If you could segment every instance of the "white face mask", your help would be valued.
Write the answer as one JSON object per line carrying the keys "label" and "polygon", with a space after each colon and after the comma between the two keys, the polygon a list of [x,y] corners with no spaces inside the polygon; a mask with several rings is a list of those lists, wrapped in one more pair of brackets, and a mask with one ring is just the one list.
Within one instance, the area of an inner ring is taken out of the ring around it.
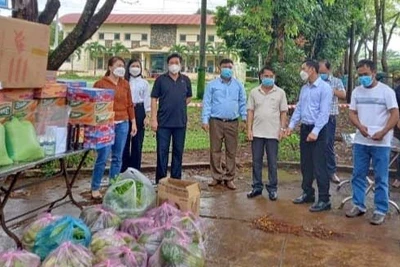
{"label": "white face mask", "polygon": [[169,72],[173,73],[171,74],[176,74],[180,72],[181,70],[181,66],[177,64],[172,64],[174,65],[169,65],[168,70],[169,68]]}
{"label": "white face mask", "polygon": [[303,70],[300,72],[300,76],[303,81],[307,81],[309,78],[309,74]]}
{"label": "white face mask", "polygon": [[113,74],[118,77],[124,77],[125,73],[125,68],[123,67],[118,67],[114,69]]}
{"label": "white face mask", "polygon": [[134,67],[130,68],[130,74],[135,77],[139,75],[140,75],[141,69],[137,67]]}

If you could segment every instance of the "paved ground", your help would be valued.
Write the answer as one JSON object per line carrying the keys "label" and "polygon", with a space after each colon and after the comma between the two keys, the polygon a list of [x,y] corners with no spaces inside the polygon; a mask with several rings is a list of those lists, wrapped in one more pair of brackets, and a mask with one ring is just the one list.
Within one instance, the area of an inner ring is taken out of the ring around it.
{"label": "paved ground", "polygon": [[[275,202],[268,201],[266,195],[253,200],[247,200],[246,193],[250,188],[249,170],[242,170],[238,183],[239,189],[234,192],[221,188],[209,189],[206,185],[208,178],[208,171],[195,170],[185,172],[186,178],[197,179],[202,185],[201,215],[209,227],[206,241],[207,257],[207,266],[233,266],[237,267],[258,266],[380,266],[400,266],[400,248],[399,244],[400,236],[400,217],[392,212],[383,226],[372,226],[368,223],[369,213],[364,217],[350,220],[344,217],[344,211],[337,209],[342,198],[347,194],[345,189],[342,194],[335,191],[336,186],[332,186],[333,202],[335,209],[329,212],[318,214],[310,214],[306,205],[296,206],[291,203],[291,199],[300,193],[299,173],[291,171],[280,171],[280,181],[279,200]],[[29,199],[12,199],[7,208],[7,216],[11,216],[34,207],[46,200],[62,194],[62,181],[49,182],[29,192],[31,195]],[[257,229],[252,225],[252,220],[265,215],[269,215],[272,221],[279,221],[290,227],[305,229],[302,233],[292,234],[278,230],[274,233],[267,233]],[[89,178],[80,179],[75,190],[80,201],[87,202],[81,195],[85,196],[89,186]],[[79,215],[79,210],[68,205],[56,210],[56,214],[66,214]],[[13,246],[13,242],[0,231],[0,250]],[[323,238],[318,238],[309,233],[313,229],[322,229],[328,233],[334,233]],[[391,195],[398,203],[400,198],[399,194],[395,192]],[[21,226],[14,230],[20,234]]]}

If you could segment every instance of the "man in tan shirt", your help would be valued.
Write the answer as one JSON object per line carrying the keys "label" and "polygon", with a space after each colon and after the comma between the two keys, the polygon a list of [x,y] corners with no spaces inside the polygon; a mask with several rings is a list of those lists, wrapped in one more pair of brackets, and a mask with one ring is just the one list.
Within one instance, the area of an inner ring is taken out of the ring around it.
{"label": "man in tan shirt", "polygon": [[284,135],[287,124],[287,114],[288,108],[286,94],[282,89],[275,85],[275,75],[272,69],[268,67],[264,67],[259,73],[259,77],[261,81],[261,85],[253,89],[250,93],[247,105],[247,124],[248,140],[252,142],[253,171],[253,190],[247,194],[247,198],[253,198],[262,194],[263,188],[262,173],[264,149],[266,151],[268,163],[268,173],[269,183],[265,186],[269,194],[269,199],[273,201],[277,200],[277,184],[278,180],[277,173],[277,168],[278,146],[279,142]]}

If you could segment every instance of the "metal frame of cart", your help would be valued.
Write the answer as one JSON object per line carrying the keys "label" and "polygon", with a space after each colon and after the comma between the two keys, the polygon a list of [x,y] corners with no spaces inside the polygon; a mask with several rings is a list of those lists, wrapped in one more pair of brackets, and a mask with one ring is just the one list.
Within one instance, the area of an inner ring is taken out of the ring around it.
{"label": "metal frame of cart", "polygon": [[[32,214],[35,214],[25,219],[29,219],[37,216],[38,212],[46,208],[49,213],[54,209],[70,202],[81,210],[83,208],[73,197],[72,189],[77,177],[90,150],[86,149],[82,149],[57,155],[32,162],[26,163],[16,164],[0,168],[0,181],[2,184],[0,187],[0,224],[5,233],[14,240],[18,248],[22,248],[22,244],[18,236],[11,231],[9,223]],[[36,208],[30,211],[6,220],[4,211],[7,203],[12,192],[48,181],[58,177],[63,177],[65,181],[66,191],[62,197],[51,202]],[[32,182],[17,186],[17,182],[20,176],[26,171],[34,168],[38,165],[50,162],[58,160],[60,164],[60,171],[50,177],[43,178],[38,181]],[[74,172],[71,179],[67,172],[66,157],[80,154],[82,154],[81,160],[77,168]],[[11,177],[11,180],[8,186],[5,185],[5,181],[7,177]],[[69,200],[63,202],[68,196]]]}

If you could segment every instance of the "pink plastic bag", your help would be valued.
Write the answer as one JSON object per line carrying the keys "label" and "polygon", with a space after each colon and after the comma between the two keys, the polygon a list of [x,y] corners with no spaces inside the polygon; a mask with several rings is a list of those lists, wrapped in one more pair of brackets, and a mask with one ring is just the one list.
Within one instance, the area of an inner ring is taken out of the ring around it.
{"label": "pink plastic bag", "polygon": [[202,221],[191,213],[184,213],[183,216],[178,216],[174,217],[171,221],[172,226],[173,226],[181,230],[188,237],[194,242],[198,243],[202,243],[204,241],[205,237],[205,227]]}
{"label": "pink plastic bag", "polygon": [[50,213],[46,213],[39,215],[37,219],[27,226],[23,231],[22,238],[21,242],[22,242],[24,248],[29,251],[32,251],[37,234],[44,228],[55,221],[61,218],[61,216],[55,216]]}
{"label": "pink plastic bag", "polygon": [[178,209],[171,205],[165,202],[160,206],[149,211],[145,214],[145,216],[154,220],[154,226],[156,227],[160,227],[164,226],[169,222],[170,222],[173,217],[182,215],[181,214],[181,210],[180,212]]}
{"label": "pink plastic bag", "polygon": [[142,267],[146,267],[148,259],[147,254],[145,248],[140,245],[136,243],[130,243],[132,244],[122,246],[118,246],[106,247],[99,251],[96,257],[95,262],[103,262],[107,260],[114,261],[119,261],[123,266]]}
{"label": "pink plastic bag", "polygon": [[83,210],[80,215],[80,219],[82,219],[93,233],[105,229],[114,227],[118,228],[121,223],[121,219],[117,215],[110,211],[106,209],[101,205],[97,205],[88,207]]}
{"label": "pink plastic bag", "polygon": [[72,267],[91,267],[92,263],[93,255],[88,249],[81,245],[77,244],[73,244],[72,242],[68,241],[59,246],[57,249],[50,253],[44,261],[41,267],[61,267],[65,266]]}
{"label": "pink plastic bag", "polygon": [[90,249],[95,255],[101,250],[106,247],[119,246],[127,245],[128,244],[135,241],[134,238],[127,234],[122,232],[117,231],[113,228],[109,228],[109,229],[102,230],[93,235],[92,240],[90,245]]}
{"label": "pink plastic bag", "polygon": [[119,260],[106,260],[104,261],[103,261],[99,263],[94,265],[93,267],[126,267],[126,265],[125,265]]}
{"label": "pink plastic bag", "polygon": [[136,219],[126,219],[121,225],[120,230],[127,233],[131,235],[136,239],[138,239],[142,233],[154,227],[154,220],[150,218],[140,218]]}
{"label": "pink plastic bag", "polygon": [[30,252],[23,250],[12,250],[0,253],[0,266],[5,267],[39,267],[41,263],[40,258],[36,255]]}

